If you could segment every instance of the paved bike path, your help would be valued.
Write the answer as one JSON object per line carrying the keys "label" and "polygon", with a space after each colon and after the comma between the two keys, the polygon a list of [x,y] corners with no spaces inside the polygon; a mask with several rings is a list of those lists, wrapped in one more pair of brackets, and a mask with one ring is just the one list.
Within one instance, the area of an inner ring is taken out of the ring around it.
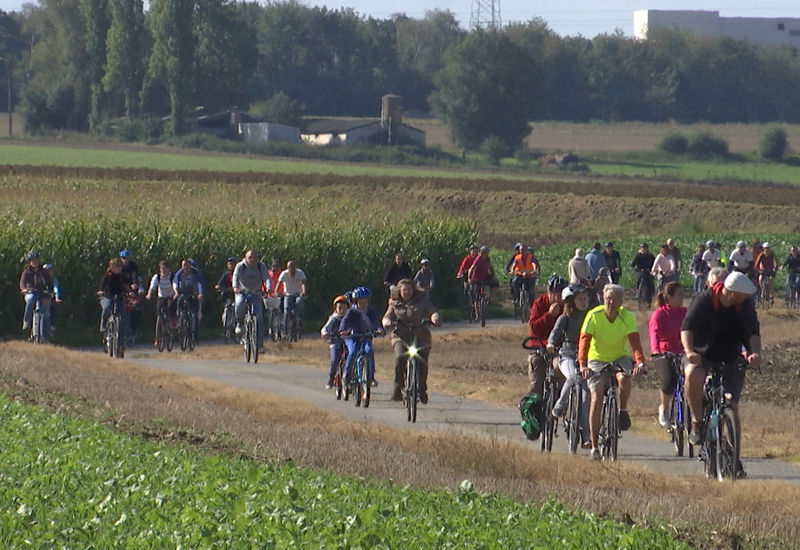
{"label": "paved bike path", "polygon": [[[255,365],[243,361],[175,359],[149,353],[148,356],[130,358],[136,363],[153,368],[211,380],[228,385],[307,401],[356,421],[374,423],[402,429],[487,437],[501,445],[507,442],[529,445],[538,450],[541,443],[526,441],[519,425],[520,417],[516,408],[498,406],[472,399],[429,391],[430,400],[428,405],[419,405],[417,423],[408,422],[403,404],[390,401],[391,381],[383,381],[379,387],[373,388],[370,408],[354,407],[353,401],[336,401],[333,390],[324,389],[326,373],[320,369],[293,365],[262,363]],[[702,476],[702,463],[694,459],[676,457],[672,444],[625,431],[619,447],[620,468],[627,462],[672,475],[683,476]],[[749,479],[776,479],[800,483],[800,467],[777,460],[742,457]],[[566,453],[566,440],[562,431],[554,442],[554,453]],[[579,450],[580,454],[588,456],[588,452]]]}

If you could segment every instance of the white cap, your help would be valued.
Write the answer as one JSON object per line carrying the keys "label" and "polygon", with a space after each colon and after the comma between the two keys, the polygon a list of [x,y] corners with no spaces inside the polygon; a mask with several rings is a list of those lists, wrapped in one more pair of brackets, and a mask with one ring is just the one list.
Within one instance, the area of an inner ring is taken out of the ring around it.
{"label": "white cap", "polygon": [[771,246],[769,242],[765,242],[764,244],[763,242],[762,248],[771,248]]}
{"label": "white cap", "polygon": [[745,241],[740,241],[742,240],[738,241],[736,247],[738,248],[745,247],[746,245]]}
{"label": "white cap", "polygon": [[726,278],[724,282],[724,288],[732,292],[742,293],[750,295],[756,292],[757,288],[755,284],[744,274],[740,272],[731,272]]}
{"label": "white cap", "polygon": [[708,242],[707,240],[706,246],[709,247],[715,246],[715,242],[713,240],[709,240]]}

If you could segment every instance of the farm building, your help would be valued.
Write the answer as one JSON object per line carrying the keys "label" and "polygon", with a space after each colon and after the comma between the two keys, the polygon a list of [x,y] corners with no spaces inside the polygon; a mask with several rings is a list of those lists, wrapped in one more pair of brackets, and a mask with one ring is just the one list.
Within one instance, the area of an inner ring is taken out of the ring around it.
{"label": "farm building", "polygon": [[381,118],[343,119],[318,119],[309,122],[301,134],[301,139],[308,144],[324,146],[335,145],[355,146],[360,144],[380,142],[387,143],[394,143],[398,141],[413,142],[424,146],[426,141],[425,132],[402,122],[402,105],[400,96],[388,95],[383,97],[383,106]]}
{"label": "farm building", "polygon": [[207,114],[201,109],[195,112],[189,123],[192,132],[209,134],[221,137],[228,137],[239,133],[239,125],[243,123],[256,123],[263,122],[259,118],[237,109],[231,109],[219,112],[212,112]]}
{"label": "farm building", "polygon": [[634,38],[645,40],[649,31],[655,29],[675,29],[689,31],[697,35],[726,37],[739,40],[746,40],[758,46],[766,47],[788,45],[800,48],[800,18],[721,17],[717,11],[671,10],[641,10],[633,12]]}
{"label": "farm building", "polygon": [[266,122],[259,122],[257,123],[241,123],[239,126],[241,135],[245,143],[268,143],[279,142],[300,143],[300,129],[296,127]]}

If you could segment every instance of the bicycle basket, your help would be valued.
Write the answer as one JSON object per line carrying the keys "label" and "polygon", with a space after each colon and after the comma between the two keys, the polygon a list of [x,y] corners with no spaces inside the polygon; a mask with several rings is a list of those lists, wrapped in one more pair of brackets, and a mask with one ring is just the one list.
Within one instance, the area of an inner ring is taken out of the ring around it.
{"label": "bicycle basket", "polygon": [[539,439],[543,417],[543,404],[539,393],[531,393],[524,396],[520,401],[518,405],[522,418],[521,427],[527,438],[532,441]]}

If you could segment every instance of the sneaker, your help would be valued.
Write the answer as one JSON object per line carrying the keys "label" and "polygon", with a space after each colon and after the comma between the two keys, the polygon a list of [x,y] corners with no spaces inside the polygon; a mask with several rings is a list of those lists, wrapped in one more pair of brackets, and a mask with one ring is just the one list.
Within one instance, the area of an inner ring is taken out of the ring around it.
{"label": "sneaker", "polygon": [[422,392],[420,395],[420,402],[424,405],[428,403],[428,397],[427,392]]}
{"label": "sneaker", "polygon": [[326,390],[328,390],[332,389],[334,385],[334,381],[333,379],[329,379],[325,386]]}
{"label": "sneaker", "polygon": [[560,402],[557,402],[553,408],[551,412],[552,416],[558,418],[559,418],[563,417],[564,413],[565,405]]}
{"label": "sneaker", "polygon": [[239,335],[242,334],[243,330],[243,328],[241,324],[239,323],[237,323],[235,329],[235,334]]}
{"label": "sneaker", "polygon": [[601,455],[599,449],[595,448],[592,448],[589,456],[590,460],[594,461],[598,461],[601,459]]}
{"label": "sneaker", "polygon": [[692,422],[692,426],[691,431],[689,438],[689,442],[693,445],[697,446],[703,444],[705,426],[699,422]]}
{"label": "sneaker", "polygon": [[659,423],[661,427],[666,429],[670,427],[670,422],[668,417],[667,412],[662,406],[659,406],[658,413]]}
{"label": "sneaker", "polygon": [[630,417],[627,410],[620,410],[619,415],[619,425],[621,431],[627,431],[631,426],[631,422]]}
{"label": "sneaker", "polygon": [[32,325],[28,322],[24,321],[22,326],[22,330],[25,331],[26,331],[30,330],[31,326]]}
{"label": "sneaker", "polygon": [[590,441],[586,441],[582,443],[581,448],[583,449],[587,449],[587,450],[592,448],[592,445]]}
{"label": "sneaker", "polygon": [[371,386],[373,387],[377,387],[378,385],[378,384],[377,380],[373,379],[370,382]]}

